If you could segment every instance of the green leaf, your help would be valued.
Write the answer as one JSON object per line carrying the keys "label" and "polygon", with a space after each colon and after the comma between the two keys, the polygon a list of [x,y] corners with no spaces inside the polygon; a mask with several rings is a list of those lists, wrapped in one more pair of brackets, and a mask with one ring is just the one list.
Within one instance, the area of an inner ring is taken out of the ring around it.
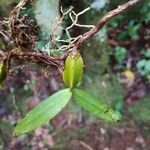
{"label": "green leaf", "polygon": [[65,62],[65,65],[64,70],[62,76],[63,74],[63,80],[66,85],[72,89],[74,87],[81,81],[83,74],[83,61],[82,57],[78,51],[73,51],[73,52],[69,54]]}
{"label": "green leaf", "polygon": [[91,95],[84,91],[78,89],[74,89],[73,92],[73,97],[78,104],[86,110],[90,112],[100,118],[107,121],[111,122],[115,122],[119,121],[120,117],[114,110],[102,101],[95,97]]}
{"label": "green leaf", "polygon": [[21,119],[19,123],[17,125],[14,130],[14,134],[18,136],[26,133],[29,132],[34,129],[46,123],[55,116],[63,109],[70,99],[72,94],[70,90],[71,89],[63,89],[65,90],[61,90],[47,98],[47,99],[43,101],[36,107],[27,114],[25,118]]}
{"label": "green leaf", "polygon": [[145,70],[144,70],[147,60],[145,59],[143,59],[139,61],[136,66],[139,72],[143,75],[145,75]]}

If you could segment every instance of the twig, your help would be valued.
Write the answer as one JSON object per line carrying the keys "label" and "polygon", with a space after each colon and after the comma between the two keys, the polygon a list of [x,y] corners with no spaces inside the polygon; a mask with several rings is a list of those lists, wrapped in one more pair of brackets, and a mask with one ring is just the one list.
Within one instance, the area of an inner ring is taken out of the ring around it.
{"label": "twig", "polygon": [[99,31],[100,31],[105,24],[112,18],[127,10],[129,7],[133,6],[141,0],[131,0],[126,3],[111,11],[107,13],[104,17],[100,19],[98,23],[93,28],[87,32],[80,38],[74,43],[74,47],[75,49],[79,49],[82,45],[82,44],[93,36]]}
{"label": "twig", "polygon": [[[71,8],[66,12],[63,12],[62,8],[61,6],[62,17],[58,20],[57,24],[52,32],[52,37],[53,35],[62,22],[63,19],[65,15],[69,14],[72,21],[72,24],[65,29],[68,34],[68,45],[64,45],[58,48],[60,49],[67,50],[71,48],[75,49],[79,49],[83,44],[86,41],[96,34],[97,32],[101,30],[104,25],[112,18],[118,15],[126,10],[130,7],[134,5],[141,0],[130,0],[128,2],[109,12],[102,18],[99,21],[95,26],[91,25],[81,25],[77,23],[78,21],[78,17],[83,14],[90,9],[88,8],[87,8],[77,14],[73,11],[72,12],[73,7],[69,7]],[[58,57],[45,55],[41,53],[36,52],[24,51],[20,52],[11,50],[11,55],[9,55],[10,58],[15,57],[19,58],[28,57],[33,57],[42,61],[45,63],[60,66],[61,63],[59,62],[63,62],[67,54],[66,54],[62,57]],[[72,28],[73,26],[86,27],[92,28],[89,31],[84,34],[74,38],[72,36],[71,38],[68,30]],[[9,22],[13,21],[12,22],[12,25],[14,22],[15,17],[17,17],[18,13],[18,12],[26,2],[28,0],[21,0],[19,4],[15,7],[14,11],[12,11],[10,15]],[[54,36],[54,39],[54,40],[62,41],[58,38],[56,38]],[[61,42],[65,42],[67,41],[63,41]],[[11,16],[15,15],[14,16],[14,17]],[[4,53],[0,54],[3,55],[3,54]],[[7,56],[8,58],[8,53]],[[74,18],[73,16],[74,14]]]}
{"label": "twig", "polygon": [[22,57],[27,56],[41,58],[47,60],[48,62],[55,61],[62,61],[65,59],[61,57],[54,57],[50,56],[35,52],[15,52],[17,51],[11,53],[11,57],[15,57],[19,56]]}
{"label": "twig", "polygon": [[[80,12],[78,13],[77,14],[74,10],[73,12],[73,7],[71,6],[69,10],[65,12],[63,10],[61,6],[60,12],[61,10],[62,17],[60,19],[56,18],[55,23],[54,29],[53,30],[50,36],[51,41],[54,47],[58,47],[56,48],[61,49],[65,51],[66,50],[71,49],[69,48],[73,47],[73,44],[76,40],[77,42],[78,37],[72,38],[69,32],[70,28],[71,29],[75,26],[83,28],[92,28],[95,26],[93,25],[82,25],[78,23],[77,23],[79,19],[79,17],[89,10],[90,10],[90,7],[86,8]],[[54,32],[55,34],[55,31],[59,28],[63,30],[65,30],[66,33],[68,38],[65,40],[60,39],[60,37],[55,37]],[[65,16],[65,15],[69,15],[70,18],[72,22],[71,25],[70,25],[64,29],[61,25],[61,23],[62,23]],[[67,43],[67,46],[66,44],[64,48],[64,45],[60,47],[58,46],[57,42],[60,42]]]}
{"label": "twig", "polygon": [[63,57],[56,57],[56,56],[54,57],[42,54],[43,53],[31,52],[24,52],[12,51],[9,57],[10,57],[10,59],[13,57],[26,57],[28,58],[33,57],[40,60],[42,62],[46,64],[51,64],[58,67],[58,68],[63,69],[62,65],[61,67],[61,62],[63,62],[65,58],[65,56]]}
{"label": "twig", "polygon": [[[74,11],[71,11],[69,14],[70,18],[72,22],[72,24],[65,29],[69,40],[71,37],[69,31],[69,29],[73,28],[75,26],[89,28],[93,28],[96,26],[92,25],[81,25],[77,23],[78,21],[79,16],[83,15],[83,14],[89,10],[90,10],[90,7],[87,8],[80,12],[76,14]],[[75,17],[75,18],[74,20],[72,15],[76,16]]]}
{"label": "twig", "polygon": [[62,29],[63,30],[63,28],[61,26],[61,24],[65,16],[71,12],[73,8],[74,7],[70,6],[69,11],[68,9],[65,13],[63,10],[62,5],[60,9],[62,15],[61,18],[56,18],[54,22],[55,22],[54,28],[50,35],[50,37],[51,41],[54,46],[54,47],[58,47],[56,42],[55,33],[58,28]]}

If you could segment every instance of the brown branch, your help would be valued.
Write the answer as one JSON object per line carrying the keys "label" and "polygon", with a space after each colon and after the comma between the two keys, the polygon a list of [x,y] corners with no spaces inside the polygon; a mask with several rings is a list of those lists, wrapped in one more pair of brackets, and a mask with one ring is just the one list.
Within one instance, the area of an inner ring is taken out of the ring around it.
{"label": "brown branch", "polygon": [[[82,36],[80,36],[72,43],[71,47],[73,47],[73,49],[79,49],[83,44],[86,41],[96,34],[97,32],[101,30],[104,25],[112,18],[118,15],[126,10],[130,7],[134,5],[141,0],[130,0],[128,2],[109,12],[102,18],[99,21],[92,29],[87,32]],[[57,57],[45,55],[41,53],[35,52],[26,52],[11,51],[10,54],[11,52],[10,57],[8,53],[7,57],[9,56],[10,58],[15,57],[21,58],[28,57],[33,57],[40,60],[41,61],[48,64],[51,64],[59,66],[61,61],[62,62],[63,62],[66,56],[65,54],[63,57]],[[24,2],[24,0],[21,1]]]}
{"label": "brown branch", "polygon": [[64,57],[56,57],[55,55],[55,57],[42,54],[43,53],[31,52],[23,52],[14,51],[10,52],[10,54],[6,57],[11,57],[8,59],[11,59],[13,57],[19,57],[17,58],[25,57],[30,58],[28,57],[33,57],[40,60],[40,62],[46,63],[47,64],[51,64],[55,66],[57,66],[57,67],[62,69],[63,67],[61,66],[61,62],[65,61],[64,60]]}
{"label": "brown branch", "polygon": [[31,52],[20,52],[14,51],[12,52],[11,53],[11,57],[18,57],[16,56],[22,57],[26,57],[27,56],[39,58],[46,60],[48,61],[46,62],[57,61],[63,61],[64,58],[59,57],[55,57],[42,54],[43,53]]}
{"label": "brown branch", "polygon": [[87,32],[80,38],[74,43],[74,47],[75,49],[79,49],[82,45],[82,44],[93,36],[100,30],[101,30],[104,25],[112,18],[127,10],[130,7],[134,5],[141,0],[131,0],[126,3],[122,5],[118,6],[119,7],[107,13],[104,17],[100,19],[98,23],[96,24],[94,28],[93,28]]}

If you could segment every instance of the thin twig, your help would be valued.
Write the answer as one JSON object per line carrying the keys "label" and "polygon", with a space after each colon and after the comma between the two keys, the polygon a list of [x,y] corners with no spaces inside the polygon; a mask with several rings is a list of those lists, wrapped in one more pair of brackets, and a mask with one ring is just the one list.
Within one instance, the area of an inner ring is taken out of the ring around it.
{"label": "thin twig", "polygon": [[[126,10],[130,7],[133,6],[141,0],[131,0],[129,1],[123,5],[119,6],[115,9],[109,12],[102,18],[99,21],[95,26],[87,25],[81,25],[77,23],[78,19],[78,17],[90,9],[88,8],[87,8],[77,14],[73,11],[72,12],[73,7],[70,8],[67,12],[63,12],[62,8],[61,6],[61,11],[63,16],[58,21],[58,23],[54,29],[52,33],[52,36],[56,30],[62,22],[64,15],[65,15],[69,14],[72,21],[72,24],[68,27],[66,28],[66,32],[68,31],[68,35],[69,35],[69,31],[68,30],[72,28],[73,26],[86,27],[92,27],[89,31],[84,34],[74,38],[70,37],[69,37],[68,41],[71,42],[67,45],[64,45],[59,48],[62,48],[63,50],[67,50],[71,48],[75,49],[79,49],[83,44],[86,41],[96,34],[97,32],[101,30],[104,25],[112,18],[118,15]],[[58,65],[59,67],[60,62],[63,62],[66,56],[66,54],[62,57],[58,57],[45,55],[41,53],[35,52],[31,52],[28,50],[29,51],[20,52],[16,51],[12,51],[10,56],[9,57],[15,57],[20,58],[29,57],[33,57],[40,60],[44,62],[44,63]],[[21,0],[19,4],[15,7],[14,11],[11,12],[9,22],[15,23],[12,21],[16,18],[13,18],[12,17],[14,13],[14,17],[18,16],[18,12],[26,2],[28,0]],[[59,38],[53,38],[55,39],[60,40]],[[73,14],[74,16],[74,17],[72,16]],[[6,55],[8,56],[8,54]]]}
{"label": "thin twig", "polygon": [[[58,47],[57,48],[62,50],[65,51],[71,48],[72,46],[73,48],[73,44],[76,40],[77,42],[78,37],[72,38],[74,37],[71,37],[69,30],[73,28],[75,26],[83,28],[92,28],[95,26],[93,25],[82,25],[78,23],[77,23],[79,19],[79,17],[89,10],[90,10],[90,7],[86,8],[80,12],[78,13],[77,14],[74,10],[73,12],[73,8],[71,5],[70,8],[68,11],[64,12],[62,8],[62,6],[60,10],[62,15],[63,16],[59,19],[57,18],[56,17],[55,22],[54,28],[50,36],[51,41],[54,47]],[[59,27],[61,30],[65,30],[66,33],[68,38],[65,40],[60,39],[60,37],[55,37],[54,32],[55,34],[55,32]],[[61,26],[61,22],[62,23],[65,16],[65,15],[69,15],[70,18],[72,22],[68,27],[64,28]],[[65,45],[65,47],[63,46],[59,47],[57,43],[60,42],[67,43],[67,48]]]}
{"label": "thin twig", "polygon": [[74,7],[70,6],[69,11],[68,9],[65,13],[63,10],[62,5],[60,9],[62,15],[61,18],[56,18],[54,22],[55,22],[54,28],[51,33],[50,36],[51,41],[54,46],[54,47],[58,47],[57,42],[56,44],[57,41],[56,40],[55,33],[59,27],[62,31],[63,29],[63,27],[61,27],[61,24],[65,16],[71,12],[73,8]]}
{"label": "thin twig", "polygon": [[25,57],[30,58],[31,56],[31,58],[33,57],[40,60],[42,62],[46,64],[51,64],[58,67],[58,68],[62,69],[63,67],[61,66],[61,62],[64,62],[65,56],[61,57],[56,57],[56,56],[54,57],[42,54],[43,53],[31,52],[24,52],[12,51],[11,54],[10,59],[13,57],[18,57],[16,58],[20,57],[22,59],[21,57]]}
{"label": "thin twig", "polygon": [[46,60],[50,62],[51,61],[61,61],[65,58],[59,57],[54,57],[42,54],[43,53],[31,52],[15,52],[17,51],[11,53],[11,57],[21,56],[20,57],[28,56],[32,57],[30,56],[41,58]]}
{"label": "thin twig", "polygon": [[[78,21],[79,16],[83,15],[83,14],[89,10],[90,10],[90,7],[87,8],[80,12],[76,14],[74,11],[71,11],[69,14],[70,18],[72,22],[72,24],[65,29],[69,40],[71,37],[69,31],[69,29],[73,28],[75,26],[88,28],[92,28],[95,26],[93,25],[81,25],[77,23]],[[75,17],[75,18],[74,20],[72,15],[76,16]]]}

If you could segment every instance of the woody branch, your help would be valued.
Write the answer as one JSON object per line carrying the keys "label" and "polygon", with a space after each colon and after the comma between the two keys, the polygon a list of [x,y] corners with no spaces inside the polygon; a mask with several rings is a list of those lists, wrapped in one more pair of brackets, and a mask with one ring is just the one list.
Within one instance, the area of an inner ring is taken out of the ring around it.
{"label": "woody branch", "polygon": [[104,25],[112,18],[127,10],[128,8],[133,6],[137,3],[141,1],[139,0],[131,0],[126,3],[117,7],[117,8],[109,12],[103,17],[99,20],[97,24],[92,29],[87,32],[74,43],[74,47],[75,49],[79,49],[83,44],[86,41],[96,34],[97,32],[101,30]]}
{"label": "woody branch", "polygon": [[[109,20],[123,12],[127,10],[128,8],[133,6],[139,2],[141,1],[139,0],[131,0],[126,3],[117,7],[117,8],[109,12],[103,17],[101,18],[95,26],[89,26],[92,28],[84,34],[79,36],[72,41],[70,46],[70,43],[68,48],[65,49],[68,50],[69,48],[78,49],[85,43],[83,42],[85,42],[93,36],[99,31],[102,29],[102,28]],[[51,56],[45,55],[41,53],[35,52],[20,52],[12,51],[11,54],[12,57],[18,57],[18,56],[22,57],[27,56],[31,57],[32,56],[36,58],[39,58],[45,62],[49,63],[52,62],[60,62],[64,60],[66,56],[66,54],[62,57],[58,57],[56,58]],[[75,25],[79,26],[78,25],[78,24],[75,21]],[[72,9],[72,7],[71,10],[68,10],[70,11],[66,13],[69,13]],[[74,21],[72,17],[71,16],[72,21]],[[79,25],[80,26],[82,27],[82,25]],[[78,14],[73,14],[76,15]],[[68,28],[67,29],[68,31]]]}

